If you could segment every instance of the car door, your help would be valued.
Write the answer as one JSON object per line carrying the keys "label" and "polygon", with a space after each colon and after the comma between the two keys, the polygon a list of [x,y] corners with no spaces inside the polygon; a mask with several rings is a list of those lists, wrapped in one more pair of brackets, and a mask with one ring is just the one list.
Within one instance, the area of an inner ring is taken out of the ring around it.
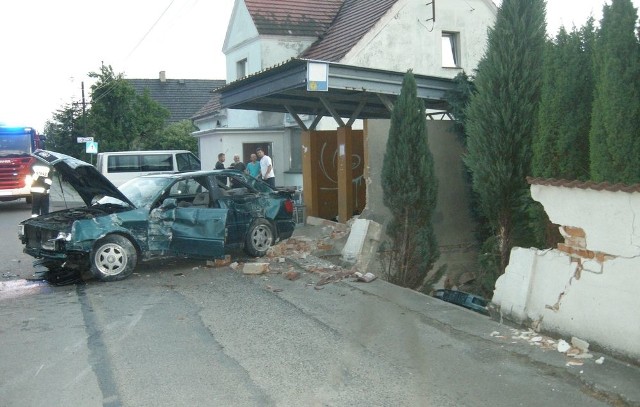
{"label": "car door", "polygon": [[[248,190],[248,186],[241,182],[241,178],[226,174],[224,175],[211,175],[212,188],[217,191],[214,195],[220,206],[220,207],[228,209],[228,216],[227,220],[228,232],[227,240],[228,244],[239,244],[244,243],[246,233],[253,219],[257,217],[261,217],[262,211],[259,205],[256,205],[256,194]],[[236,179],[235,188],[229,187],[227,178],[230,178],[229,185],[233,185],[230,181]],[[241,188],[244,192],[240,192]]]}
{"label": "car door", "polygon": [[211,258],[218,258],[224,256],[227,218],[228,210],[219,208],[211,208],[193,206],[189,207],[177,207],[173,209],[174,213],[174,219],[171,227],[172,233],[172,238],[170,246],[170,250],[175,253],[187,255],[192,257]]}
{"label": "car door", "polygon": [[178,255],[186,255],[190,257],[209,258],[216,258],[224,256],[225,244],[227,233],[228,209],[202,205],[193,205],[192,202],[195,196],[210,191],[210,185],[206,177],[184,177],[176,181],[168,190],[168,194],[162,205],[152,211],[149,223],[149,247],[155,251],[166,251]]}

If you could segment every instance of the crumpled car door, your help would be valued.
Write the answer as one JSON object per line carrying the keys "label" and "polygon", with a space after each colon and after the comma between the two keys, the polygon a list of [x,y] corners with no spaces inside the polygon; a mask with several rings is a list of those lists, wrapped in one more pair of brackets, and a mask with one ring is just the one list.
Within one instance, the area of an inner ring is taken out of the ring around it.
{"label": "crumpled car door", "polygon": [[[228,214],[228,209],[192,207],[169,207],[165,209],[153,209],[153,222],[150,218],[150,233],[149,246],[150,250],[167,250],[176,254],[187,255],[191,257],[210,258],[219,258],[224,256],[226,232],[226,226]],[[158,237],[151,239],[152,233],[153,228],[153,235]]]}

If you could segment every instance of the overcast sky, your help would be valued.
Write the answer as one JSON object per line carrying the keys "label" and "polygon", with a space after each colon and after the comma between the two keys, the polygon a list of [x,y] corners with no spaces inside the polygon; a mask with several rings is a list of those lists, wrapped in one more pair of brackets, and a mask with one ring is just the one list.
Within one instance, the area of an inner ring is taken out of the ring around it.
{"label": "overcast sky", "polygon": [[[0,0],[0,34],[3,55],[0,61],[0,122],[34,127],[43,132],[45,121],[51,118],[54,111],[72,101],[80,101],[81,82],[85,82],[85,94],[88,99],[90,80],[86,73],[99,70],[102,63],[112,66],[116,73],[124,73],[129,78],[157,78],[159,71],[165,70],[168,79],[225,79],[225,61],[221,51],[234,0]],[[591,13],[599,21],[604,0],[547,0],[548,32],[555,34],[560,26],[581,26]],[[633,0],[637,8],[640,4],[640,0]]]}

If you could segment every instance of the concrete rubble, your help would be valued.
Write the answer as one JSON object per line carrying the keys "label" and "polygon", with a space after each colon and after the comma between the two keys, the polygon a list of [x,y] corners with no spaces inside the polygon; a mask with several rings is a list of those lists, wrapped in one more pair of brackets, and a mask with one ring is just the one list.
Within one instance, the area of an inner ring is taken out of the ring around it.
{"label": "concrete rubble", "polygon": [[[539,334],[532,329],[520,330],[511,328],[511,335],[502,334],[497,331],[493,331],[489,337],[505,340],[509,340],[511,344],[528,343],[533,346],[537,346],[543,350],[549,351],[553,350],[564,354],[568,357],[566,366],[582,366],[585,359],[591,359],[595,356],[589,352],[589,342],[576,337],[572,337],[570,343],[562,339],[557,340],[547,336]],[[602,364],[604,358],[602,357],[594,361],[597,364]]]}
{"label": "concrete rubble", "polygon": [[[282,241],[270,248],[265,257],[256,260],[262,263],[247,262],[243,264],[236,264],[235,270],[242,270],[243,274],[257,275],[262,274],[281,274],[285,280],[295,281],[304,276],[309,277],[316,289],[320,289],[326,284],[338,282],[347,278],[352,278],[356,281],[371,282],[377,278],[374,274],[366,271],[367,267],[377,248],[377,243],[380,239],[380,224],[367,220],[354,219],[348,224],[343,224],[319,218],[308,216],[306,225],[299,227],[291,238]],[[302,271],[295,271],[296,267]]]}

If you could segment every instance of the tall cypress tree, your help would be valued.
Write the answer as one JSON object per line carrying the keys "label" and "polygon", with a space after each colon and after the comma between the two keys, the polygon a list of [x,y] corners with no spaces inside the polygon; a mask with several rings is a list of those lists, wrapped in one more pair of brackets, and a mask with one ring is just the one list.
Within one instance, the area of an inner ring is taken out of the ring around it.
{"label": "tall cypress tree", "polygon": [[472,95],[467,113],[468,152],[465,161],[472,174],[472,186],[483,212],[491,224],[495,234],[500,258],[497,273],[502,274],[507,265],[511,248],[517,243],[518,237],[529,235],[523,229],[528,222],[521,222],[526,219],[525,206],[530,200],[526,177],[530,172],[532,137],[537,116],[541,84],[543,54],[545,39],[545,0],[504,0],[498,11],[495,26],[489,30],[487,51],[479,63],[475,82],[476,92]]}
{"label": "tall cypress tree", "polygon": [[637,133],[640,126],[640,47],[636,34],[637,11],[633,6],[631,0],[612,0],[611,5],[604,5],[600,31],[596,39],[595,52],[595,90],[590,137],[591,178],[596,181],[635,183],[640,182],[640,138]]}
{"label": "tall cypress tree", "polygon": [[545,51],[541,100],[537,130],[534,135],[533,146],[532,172],[534,176],[550,178],[575,179],[587,179],[589,175],[589,134],[594,87],[592,66],[594,29],[592,18],[579,30],[574,28],[570,34],[562,27],[554,41],[548,42]]}
{"label": "tall cypress tree", "polygon": [[437,181],[434,171],[433,157],[429,149],[424,102],[417,97],[417,88],[414,74],[410,70],[404,77],[401,92],[394,106],[391,117],[390,128],[382,169],[383,202],[392,212],[392,218],[388,224],[387,233],[392,242],[392,248],[388,276],[390,281],[396,284],[412,288],[418,288],[439,256],[437,244],[432,224],[432,216],[435,208],[437,195]]}
{"label": "tall cypress tree", "polygon": [[[543,70],[543,80],[537,128],[533,141],[532,174],[537,177],[569,179],[589,179],[589,134],[594,87],[592,66],[594,33],[594,22],[592,18],[579,30],[575,28],[569,34],[563,27],[559,31],[555,39],[546,43]],[[556,225],[552,225],[540,204],[534,203],[531,209],[532,229],[537,247],[553,247],[562,240]]]}

